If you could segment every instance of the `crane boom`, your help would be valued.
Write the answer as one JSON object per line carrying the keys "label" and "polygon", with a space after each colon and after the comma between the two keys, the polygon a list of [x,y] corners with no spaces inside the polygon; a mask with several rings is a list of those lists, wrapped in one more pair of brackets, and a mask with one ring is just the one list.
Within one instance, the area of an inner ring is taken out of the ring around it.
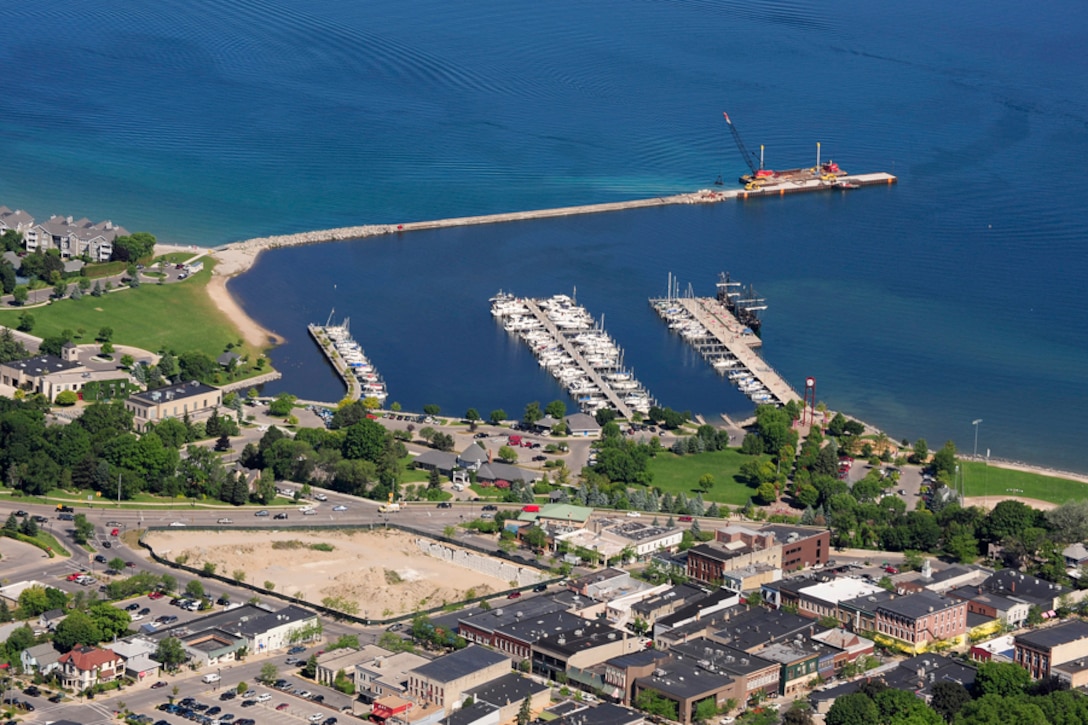
{"label": "crane boom", "polygon": [[723,112],[723,116],[730,130],[735,143],[744,161],[750,170],[753,178],[763,178],[773,176],[773,172],[768,170],[763,169],[762,159],[760,159],[757,167],[755,155],[750,152],[744,143],[737,129],[732,123],[730,118],[726,112]]}

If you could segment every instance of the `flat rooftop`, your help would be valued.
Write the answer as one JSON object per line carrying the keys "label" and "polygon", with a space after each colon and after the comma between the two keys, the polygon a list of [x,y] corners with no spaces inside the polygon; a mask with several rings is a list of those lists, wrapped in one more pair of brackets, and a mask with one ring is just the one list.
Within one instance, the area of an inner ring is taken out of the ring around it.
{"label": "flat rooftop", "polygon": [[835,604],[844,601],[870,595],[882,591],[880,587],[866,582],[860,579],[848,578],[839,578],[829,581],[798,589],[798,594]]}

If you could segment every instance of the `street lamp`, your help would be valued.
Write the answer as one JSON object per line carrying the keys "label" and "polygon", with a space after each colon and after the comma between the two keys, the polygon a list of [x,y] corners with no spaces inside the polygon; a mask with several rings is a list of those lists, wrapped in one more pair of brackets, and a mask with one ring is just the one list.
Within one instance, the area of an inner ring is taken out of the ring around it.
{"label": "street lamp", "polygon": [[972,425],[974,426],[975,430],[974,444],[973,459],[977,459],[978,428],[979,424],[984,421],[981,419],[976,419],[972,421]]}

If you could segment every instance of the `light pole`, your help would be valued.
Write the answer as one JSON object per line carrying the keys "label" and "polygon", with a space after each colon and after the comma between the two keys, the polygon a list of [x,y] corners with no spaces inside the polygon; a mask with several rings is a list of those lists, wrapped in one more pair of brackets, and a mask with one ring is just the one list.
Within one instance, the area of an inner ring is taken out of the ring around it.
{"label": "light pole", "polygon": [[984,421],[981,419],[976,419],[972,421],[972,425],[974,426],[975,430],[974,444],[973,459],[977,459],[978,428],[979,424]]}

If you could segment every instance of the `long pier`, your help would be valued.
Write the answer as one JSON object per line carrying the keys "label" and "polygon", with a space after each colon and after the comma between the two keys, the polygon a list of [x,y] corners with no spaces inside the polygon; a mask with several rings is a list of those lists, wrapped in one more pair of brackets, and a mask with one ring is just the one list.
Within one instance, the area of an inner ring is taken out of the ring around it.
{"label": "long pier", "polygon": [[564,350],[587,375],[614,407],[620,416],[630,421],[632,417],[632,410],[617,393],[603,378],[592,365],[588,363],[579,351],[532,299],[525,299],[521,301],[536,318],[543,324],[545,329],[560,343]]}
{"label": "long pier", "polygon": [[356,380],[345,360],[341,357],[322,326],[308,323],[307,328],[330,363],[342,379],[346,388],[347,398],[351,403],[360,399],[362,387],[360,381]]}
{"label": "long pier", "polygon": [[749,343],[748,336],[735,332],[743,327],[715,298],[680,298],[679,302],[753,375],[780,403],[802,399],[783,378],[768,364],[757,353]]}
{"label": "long pier", "polygon": [[884,172],[840,176],[833,180],[813,179],[781,182],[752,189],[705,189],[693,192],[644,199],[441,219],[437,220],[355,226],[255,238],[223,245],[215,249],[220,263],[216,270],[217,274],[230,276],[244,270],[252,261],[232,259],[230,252],[253,258],[265,249],[338,241],[415,231],[549,218],[683,204],[697,204],[718,203],[736,199],[745,200],[763,197],[781,196],[794,193],[844,190],[857,187],[896,184],[898,177]]}

